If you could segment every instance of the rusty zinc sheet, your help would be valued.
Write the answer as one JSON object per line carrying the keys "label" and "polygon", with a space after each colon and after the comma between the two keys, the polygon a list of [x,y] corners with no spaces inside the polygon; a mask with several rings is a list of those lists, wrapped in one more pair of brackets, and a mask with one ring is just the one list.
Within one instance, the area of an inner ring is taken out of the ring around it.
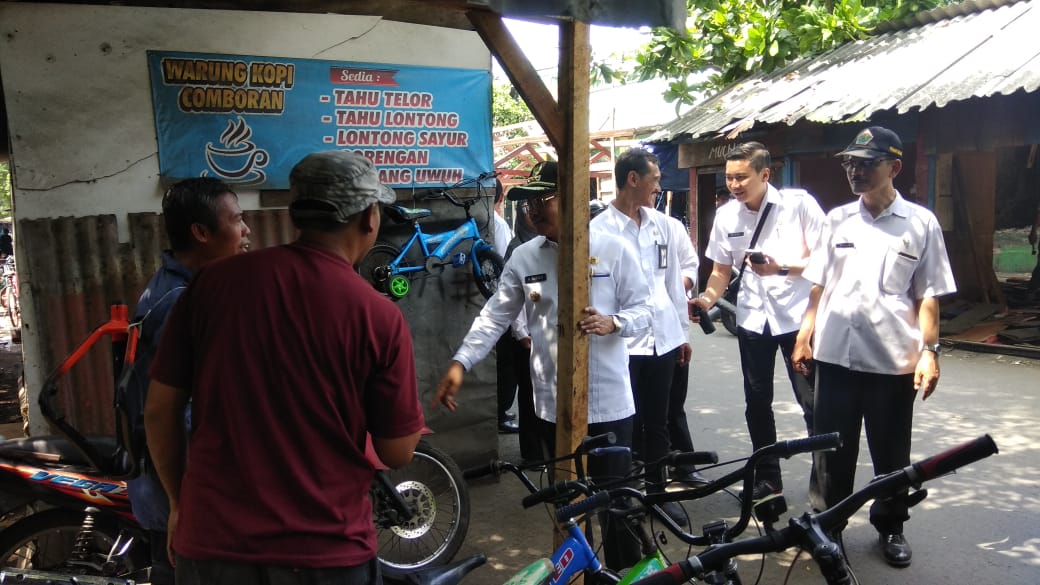
{"label": "rusty zinc sheet", "polygon": [[953,101],[1018,92],[1036,92],[1040,83],[1040,0],[978,0],[934,11],[909,22],[911,27],[888,31],[869,39],[848,43],[818,57],[800,60],[770,74],[754,76],[733,84],[651,136],[648,142],[687,142],[720,136],[732,137],[759,124],[793,124],[803,119],[820,123],[867,121],[876,111],[893,110],[901,114],[936,107],[941,108]]}
{"label": "rusty zinc sheet", "polygon": [[[19,270],[29,277],[22,281],[23,288],[29,287],[34,301],[34,313],[23,315],[24,326],[37,328],[40,340],[42,370],[52,371],[98,326],[108,320],[110,304],[118,302],[127,302],[132,313],[137,299],[151,275],[158,269],[162,250],[168,246],[161,216],[157,214],[132,214],[128,217],[130,242],[118,242],[116,218],[112,215],[71,218],[24,220],[18,223],[20,246],[18,252]],[[59,396],[69,422],[85,433],[109,434],[114,430],[113,403],[113,379],[110,345],[102,341],[61,380]],[[291,241],[296,233],[285,209],[245,212],[245,218],[252,231],[251,240],[254,249]]]}

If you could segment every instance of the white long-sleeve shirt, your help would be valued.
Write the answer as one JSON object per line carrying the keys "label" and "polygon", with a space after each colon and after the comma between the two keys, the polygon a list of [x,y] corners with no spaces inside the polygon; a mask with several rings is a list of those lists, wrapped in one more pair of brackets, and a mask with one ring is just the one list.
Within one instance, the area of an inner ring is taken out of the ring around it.
{"label": "white long-sleeve shirt", "polygon": [[[468,332],[454,358],[468,370],[487,355],[516,317],[523,312],[532,341],[531,370],[536,416],[555,423],[558,331],[558,245],[540,235],[515,249],[502,274],[496,294],[488,300]],[[588,423],[608,422],[627,418],[635,413],[628,367],[628,355],[624,339],[642,333],[650,327],[649,288],[639,269],[634,251],[622,240],[609,234],[591,233],[588,269],[590,276],[590,303],[601,315],[617,315],[622,324],[620,334],[590,337],[588,407]]]}
{"label": "white long-sleeve shirt", "polygon": [[646,207],[640,208],[641,221],[640,225],[610,204],[608,209],[592,220],[590,230],[620,235],[638,251],[640,268],[650,288],[652,311],[652,327],[627,340],[630,355],[662,355],[687,342],[688,308],[684,276],[696,283],[699,260],[690,240],[688,232],[681,222],[654,209]]}

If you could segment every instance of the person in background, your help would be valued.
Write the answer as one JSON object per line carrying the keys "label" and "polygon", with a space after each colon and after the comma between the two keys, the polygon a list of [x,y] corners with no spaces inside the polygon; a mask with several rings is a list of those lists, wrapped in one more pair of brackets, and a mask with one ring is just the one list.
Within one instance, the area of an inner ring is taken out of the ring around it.
{"label": "person in background", "polygon": [[[591,221],[591,230],[617,234],[637,250],[640,268],[651,290],[652,327],[628,339],[629,367],[637,413],[634,434],[634,453],[646,462],[648,475],[647,491],[663,491],[661,460],[670,451],[669,420],[669,403],[681,401],[672,398],[673,380],[677,365],[681,367],[689,364],[692,352],[688,339],[687,293],[692,290],[697,278],[698,258],[684,224],[653,208],[659,190],[661,174],[656,156],[641,148],[632,148],[620,155],[615,166],[617,196],[608,209]],[[687,523],[686,514],[677,503],[670,502],[661,506],[680,526]],[[703,477],[688,475],[696,470],[686,469],[687,477],[676,478],[702,484]]]}
{"label": "person in background", "polygon": [[[814,429],[819,433],[840,432],[843,445],[835,451],[813,453],[824,500],[817,508],[831,507],[853,492],[862,424],[866,426],[866,435],[876,476],[909,466],[914,402],[918,393],[926,400],[936,388],[939,378],[939,297],[956,291],[941,227],[932,212],[903,198],[892,183],[902,169],[903,145],[897,134],[888,129],[874,125],[861,131],[840,155],[851,189],[859,199],[832,210],[826,217],[825,234],[802,274],[812,285],[810,302],[798,333],[792,360],[804,373],[815,359],[817,383]],[[889,499],[873,502],[869,519],[878,532],[882,557],[893,567],[907,567],[913,555],[903,532],[903,523],[910,518],[906,492]]]}
{"label": "person in background", "polygon": [[[433,405],[442,404],[452,411],[457,407],[456,398],[466,372],[489,353],[492,343],[523,313],[531,342],[531,373],[534,386],[539,439],[546,459],[555,455],[558,315],[557,273],[560,206],[571,196],[557,189],[557,163],[550,161],[537,166],[529,184],[511,188],[509,199],[519,201],[540,235],[515,249],[502,274],[497,293],[489,299],[474,322],[441,379]],[[578,326],[580,333],[589,337],[588,435],[614,432],[619,446],[631,446],[634,405],[628,373],[624,339],[650,327],[649,290],[633,252],[622,240],[608,234],[592,232],[589,240],[590,304]],[[600,518],[603,531],[604,555],[607,566],[614,569],[630,568],[640,557],[639,543],[619,521],[606,512]],[[588,473],[597,483],[626,477],[631,469],[631,454],[616,453],[588,457]]]}
{"label": "person in background", "polygon": [[[715,262],[704,293],[690,302],[706,311],[726,292],[733,270],[745,265],[736,304],[737,334],[744,385],[745,419],[754,450],[776,443],[777,437],[773,408],[775,356],[780,351],[795,397],[801,407],[808,434],[813,434],[813,388],[811,379],[792,368],[791,354],[802,317],[808,304],[811,283],[800,275],[819,239],[824,218],[823,211],[812,195],[801,189],[778,190],[769,183],[771,156],[762,143],[748,142],[733,148],[726,156],[726,185],[738,204],[726,204],[718,208],[713,224],[706,255]],[[752,498],[758,500],[782,493],[782,482],[779,458],[771,456],[758,464]],[[810,493],[816,490],[815,476],[811,474]],[[759,237],[750,248],[757,230]]]}
{"label": "person in background", "polygon": [[[497,392],[497,412],[498,432],[503,433],[519,433],[519,426],[515,420],[516,416],[508,411],[517,395],[518,379],[516,356],[520,342],[514,337],[512,328],[500,338],[496,346]],[[495,178],[494,232],[494,251],[505,258],[510,242],[513,238],[513,232],[503,214],[505,194],[501,181]]]}
{"label": "person in background", "polygon": [[[290,216],[300,235],[295,242],[212,262],[201,269],[173,308],[152,367],[144,420],[152,459],[170,500],[169,538],[176,561],[177,582],[182,585],[226,585],[332,583],[355,585],[381,584],[370,494],[375,469],[366,457],[367,436],[383,464],[396,469],[410,462],[424,423],[418,392],[412,337],[401,310],[353,270],[374,244],[380,227],[380,206],[396,199],[367,158],[352,152],[332,150],[309,154],[292,168]],[[192,439],[186,451],[183,409],[191,398]]]}
{"label": "person in background", "polygon": [[208,262],[247,251],[250,231],[243,218],[236,194],[228,184],[214,178],[194,178],[178,182],[168,189],[162,199],[162,214],[170,249],[163,252],[159,270],[149,280],[136,305],[132,321],[141,325],[136,357],[126,385],[123,398],[131,432],[134,455],[139,457],[140,476],[128,481],[129,498],[134,516],[149,533],[152,558],[150,582],[156,585],[166,585],[174,583],[174,573],[166,551],[167,521],[169,511],[168,498],[150,461],[144,433],[144,411],[150,379],[148,373],[153,361],[171,309],[195,273]]}
{"label": "person in background", "polygon": [[[1037,255],[1038,233],[1040,229],[1040,205],[1039,203],[1036,212],[1028,238],[1028,240],[1031,245],[1033,255]],[[1040,256],[1038,256],[1037,263],[1032,273],[1028,286],[1028,292],[1034,297],[1040,290]]]}

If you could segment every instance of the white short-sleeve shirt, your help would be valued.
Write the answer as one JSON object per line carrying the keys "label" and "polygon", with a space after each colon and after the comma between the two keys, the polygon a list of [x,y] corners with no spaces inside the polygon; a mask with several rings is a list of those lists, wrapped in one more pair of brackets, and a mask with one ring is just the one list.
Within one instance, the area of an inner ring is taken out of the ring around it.
{"label": "white short-sleeve shirt", "polygon": [[816,317],[814,336],[814,359],[839,365],[855,371],[893,375],[913,373],[920,357],[921,335],[915,301],[956,292],[956,287],[940,226],[932,211],[906,200],[897,192],[894,202],[875,219],[859,200],[834,209],[827,216],[823,237],[803,274],[804,278],[824,287]]}
{"label": "white short-sleeve shirt", "polygon": [[[717,210],[706,252],[707,257],[717,263],[730,266],[736,271],[740,270],[762,212],[768,203],[773,203],[773,207],[765,220],[755,248],[772,257],[780,264],[801,264],[811,253],[819,241],[825,215],[814,197],[802,189],[778,189],[768,184],[766,195],[758,211],[751,210],[744,204],[732,199]],[[760,277],[749,269],[745,269],[737,301],[737,325],[749,331],[762,333],[767,323],[771,334],[778,335],[797,331],[807,308],[812,284],[803,277],[772,275]]]}

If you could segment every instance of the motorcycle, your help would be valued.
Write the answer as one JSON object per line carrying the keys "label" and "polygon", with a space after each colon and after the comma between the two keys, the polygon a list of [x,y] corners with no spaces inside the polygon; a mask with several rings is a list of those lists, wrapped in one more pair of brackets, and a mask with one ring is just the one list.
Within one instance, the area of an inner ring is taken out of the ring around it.
{"label": "motorcycle", "polygon": [[[129,323],[127,305],[112,305],[109,321],[99,327],[48,376],[39,398],[41,413],[61,435],[0,440],[0,572],[12,577],[55,581],[75,576],[78,583],[130,583],[149,580],[150,550],[147,531],[142,529],[132,514],[125,480],[136,476],[139,458],[130,444],[127,420],[115,380],[116,435],[85,435],[69,423],[57,403],[58,381],[104,337],[112,340],[113,372],[121,372],[135,355],[138,329]],[[451,457],[422,439],[410,464],[392,471],[379,461],[369,440],[365,454],[376,471],[370,494],[378,541],[378,553],[385,576],[392,577],[448,563],[460,549],[469,525],[470,501],[461,470]],[[424,436],[433,433],[424,427]]]}

